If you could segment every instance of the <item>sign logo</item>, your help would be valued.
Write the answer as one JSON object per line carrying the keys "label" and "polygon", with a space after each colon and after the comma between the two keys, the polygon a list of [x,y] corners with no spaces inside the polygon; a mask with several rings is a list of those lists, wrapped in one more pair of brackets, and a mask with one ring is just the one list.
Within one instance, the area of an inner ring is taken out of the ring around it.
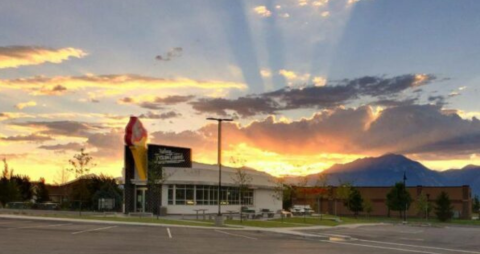
{"label": "sign logo", "polygon": [[173,147],[169,146],[155,145],[148,145],[148,157],[149,161],[162,166],[173,167],[192,167],[191,156],[191,149],[187,148]]}

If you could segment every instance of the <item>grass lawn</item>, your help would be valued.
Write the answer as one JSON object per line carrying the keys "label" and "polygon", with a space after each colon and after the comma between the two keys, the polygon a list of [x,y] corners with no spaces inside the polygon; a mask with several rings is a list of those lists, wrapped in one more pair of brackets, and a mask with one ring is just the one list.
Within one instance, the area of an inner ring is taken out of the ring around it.
{"label": "grass lawn", "polygon": [[180,225],[197,226],[214,226],[213,222],[209,221],[202,221],[180,220],[167,219],[161,218],[157,219],[156,217],[140,218],[142,217],[112,217],[90,216],[61,216],[57,215],[53,216],[48,215],[43,217],[69,218],[72,219],[95,220],[105,221],[122,222],[147,223],[160,224]]}

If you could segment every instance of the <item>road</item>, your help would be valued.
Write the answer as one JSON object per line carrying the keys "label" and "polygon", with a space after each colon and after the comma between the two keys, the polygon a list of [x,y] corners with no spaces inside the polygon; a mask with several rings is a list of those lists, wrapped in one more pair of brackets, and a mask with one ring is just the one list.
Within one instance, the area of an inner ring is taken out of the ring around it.
{"label": "road", "polygon": [[344,253],[372,254],[389,253],[429,253],[434,254],[457,253],[480,254],[480,228],[419,228],[407,226],[397,226],[385,225],[372,227],[366,226],[355,228],[337,228],[325,230],[315,230],[303,231],[309,234],[304,236],[265,231],[255,231],[220,229],[200,229],[180,227],[156,226],[136,226],[120,224],[86,223],[63,221],[44,221],[0,218],[0,253],[10,254],[41,253],[68,253],[72,254],[87,253],[91,254],[104,253],[113,253],[117,254],[130,253],[174,253],[178,254],[197,253],[260,253],[264,254],[275,253],[301,254],[306,253],[327,253],[331,254]]}

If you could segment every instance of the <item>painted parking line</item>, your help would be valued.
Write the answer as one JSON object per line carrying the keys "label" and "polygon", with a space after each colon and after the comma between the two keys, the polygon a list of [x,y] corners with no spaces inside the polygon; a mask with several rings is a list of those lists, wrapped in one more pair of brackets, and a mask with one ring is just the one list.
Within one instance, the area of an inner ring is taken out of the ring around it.
{"label": "painted parking line", "polygon": [[171,232],[169,228],[165,229],[167,230],[167,233],[170,239],[172,238],[172,236]]}
{"label": "painted parking line", "polygon": [[11,230],[24,229],[41,228],[57,227],[61,226],[70,225],[73,223],[66,223],[68,224],[62,223],[64,224],[60,224],[44,225],[45,224],[33,226],[28,226],[12,228],[8,228],[7,230]]}
{"label": "painted parking line", "polygon": [[18,221],[0,221],[0,225],[12,224],[13,223],[18,223]]}
{"label": "painted parking line", "polygon": [[470,251],[455,249],[446,248],[436,247],[427,246],[419,245],[405,244],[389,242],[382,241],[364,240],[358,239],[358,241],[369,243],[382,244],[387,245],[391,245],[407,247],[411,247],[416,248],[437,250],[444,251],[449,251],[457,253],[465,253],[476,254],[480,254],[480,252],[474,251]]}
{"label": "painted parking line", "polygon": [[363,247],[388,250],[393,250],[403,252],[414,253],[433,254],[440,254],[442,253],[429,251],[424,251],[408,249],[399,248],[380,246],[376,245],[362,244],[348,242],[340,241],[336,241],[322,240],[322,242],[325,242],[335,244],[346,245]]}
{"label": "painted parking line", "polygon": [[86,230],[74,232],[70,233],[73,235],[84,233],[88,232],[97,231],[105,230],[118,227],[119,226],[111,226],[109,227],[105,227],[93,229]]}
{"label": "painted parking line", "polygon": [[258,238],[256,238],[248,236],[237,234],[235,234],[223,231],[217,230],[213,230],[216,232],[222,233],[228,235],[234,236],[241,237],[253,240],[258,240]]}
{"label": "painted parking line", "polygon": [[418,238],[398,238],[396,239],[411,241],[426,241],[424,239]]}

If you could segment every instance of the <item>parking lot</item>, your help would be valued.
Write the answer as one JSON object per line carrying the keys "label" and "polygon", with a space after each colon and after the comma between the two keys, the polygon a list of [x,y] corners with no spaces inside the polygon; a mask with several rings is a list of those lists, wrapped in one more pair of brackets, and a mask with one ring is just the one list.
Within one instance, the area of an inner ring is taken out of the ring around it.
{"label": "parking lot", "polygon": [[366,253],[370,254],[381,253],[463,253],[480,254],[480,228],[432,228],[384,225],[378,226],[365,226],[354,228],[334,228],[325,230],[308,230],[306,236],[294,235],[270,231],[218,229],[201,229],[182,227],[152,226],[136,226],[120,224],[110,224],[84,223],[64,221],[45,221],[22,219],[0,218],[0,253],[10,254],[21,253],[163,253],[301,253]]}

